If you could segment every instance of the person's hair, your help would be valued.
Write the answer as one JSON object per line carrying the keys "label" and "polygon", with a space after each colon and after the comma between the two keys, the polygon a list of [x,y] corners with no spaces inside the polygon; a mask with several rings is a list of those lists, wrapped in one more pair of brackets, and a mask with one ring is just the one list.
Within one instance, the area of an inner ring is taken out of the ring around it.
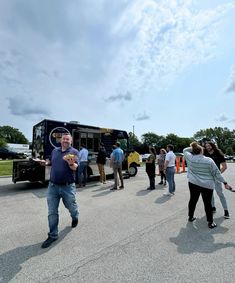
{"label": "person's hair", "polygon": [[160,149],[160,155],[162,151],[165,155],[166,154],[166,150],[163,148]]}
{"label": "person's hair", "polygon": [[204,147],[200,146],[197,142],[192,142],[190,145],[192,149],[192,153],[196,155],[200,154],[202,152],[203,148]]}
{"label": "person's hair", "polygon": [[172,144],[168,144],[167,146],[172,152],[174,150],[174,146]]}
{"label": "person's hair", "polygon": [[221,156],[225,155],[223,153],[217,146],[214,142],[210,141],[206,141],[205,144],[209,144],[212,148],[215,153],[219,155],[223,155]]}
{"label": "person's hair", "polygon": [[61,134],[63,135],[61,136],[68,136],[72,137],[70,133],[66,132]]}
{"label": "person's hair", "polygon": [[117,147],[120,147],[120,142],[117,142],[115,143]]}
{"label": "person's hair", "polygon": [[149,151],[155,156],[156,156],[156,151],[154,147],[149,147]]}

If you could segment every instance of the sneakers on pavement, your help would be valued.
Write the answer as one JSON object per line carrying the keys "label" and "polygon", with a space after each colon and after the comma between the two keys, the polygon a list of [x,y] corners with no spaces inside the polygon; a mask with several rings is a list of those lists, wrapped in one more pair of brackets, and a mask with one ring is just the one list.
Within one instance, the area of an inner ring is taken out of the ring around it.
{"label": "sneakers on pavement", "polygon": [[120,186],[119,189],[120,191],[120,189],[124,189],[124,186]]}
{"label": "sneakers on pavement", "polygon": [[216,207],[212,207],[212,212],[215,213],[216,213]]}
{"label": "sneakers on pavement", "polygon": [[208,227],[211,229],[216,228],[214,227],[218,227],[217,226],[215,222],[208,222]]}
{"label": "sneakers on pavement", "polygon": [[114,187],[109,190],[117,190],[117,187]]}
{"label": "sneakers on pavement", "polygon": [[230,217],[228,210],[224,210],[224,217],[225,219],[229,219]]}
{"label": "sneakers on pavement", "polygon": [[43,243],[41,247],[42,248],[48,248],[53,242],[57,240],[57,239],[49,237],[43,242]]}
{"label": "sneakers on pavement", "polygon": [[196,220],[196,217],[189,217],[188,220],[190,222],[192,222]]}
{"label": "sneakers on pavement", "polygon": [[173,196],[173,194],[169,192],[166,192],[162,194],[165,196]]}
{"label": "sneakers on pavement", "polygon": [[74,228],[78,225],[78,219],[73,219],[72,222],[71,227]]}
{"label": "sneakers on pavement", "polygon": [[163,184],[163,181],[162,181],[157,184],[161,185]]}

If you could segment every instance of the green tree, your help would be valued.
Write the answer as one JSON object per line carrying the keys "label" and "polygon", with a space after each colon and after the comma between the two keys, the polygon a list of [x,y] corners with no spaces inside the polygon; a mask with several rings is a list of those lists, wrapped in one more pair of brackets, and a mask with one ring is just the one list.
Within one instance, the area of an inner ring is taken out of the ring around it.
{"label": "green tree", "polygon": [[225,152],[227,147],[231,146],[233,149],[234,151],[235,147],[235,130],[230,131],[228,128],[215,127],[214,129],[212,128],[202,129],[197,132],[194,134],[194,138],[198,140],[205,138],[207,138],[215,141],[216,142],[218,147],[224,152]]}
{"label": "green tree", "polygon": [[7,143],[6,143],[5,139],[1,138],[0,139],[0,149],[2,147],[6,147]]}
{"label": "green tree", "polygon": [[149,146],[152,145],[156,147],[157,148],[163,147],[162,146],[162,145],[164,141],[164,136],[158,135],[152,132],[150,132],[143,134],[141,137],[142,143],[143,143]]}
{"label": "green tree", "polygon": [[27,144],[28,142],[27,138],[24,136],[22,132],[21,132],[17,129],[10,126],[1,126],[0,129],[0,138],[4,139],[7,143]]}
{"label": "green tree", "polygon": [[225,151],[226,155],[233,156],[234,154],[233,148],[230,146],[228,147],[227,147]]}
{"label": "green tree", "polygon": [[141,142],[139,141],[137,136],[131,132],[129,132],[129,148],[131,149],[135,149],[140,146],[141,146]]}

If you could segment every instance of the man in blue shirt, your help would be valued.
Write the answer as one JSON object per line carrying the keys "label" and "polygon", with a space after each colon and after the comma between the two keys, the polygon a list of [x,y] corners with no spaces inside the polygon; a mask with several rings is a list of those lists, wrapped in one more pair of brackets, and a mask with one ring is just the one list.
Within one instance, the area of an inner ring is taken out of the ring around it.
{"label": "man in blue shirt", "polygon": [[57,240],[58,236],[58,228],[59,218],[58,209],[61,197],[65,206],[69,210],[72,220],[72,228],[76,227],[78,223],[78,216],[79,214],[78,207],[75,196],[76,192],[75,179],[75,174],[77,167],[78,151],[71,146],[72,142],[72,138],[70,134],[63,134],[61,140],[61,147],[56,148],[52,151],[51,160],[49,161],[41,160],[39,164],[46,166],[51,165],[50,179],[47,193],[48,213],[49,231],[47,240],[42,244],[42,248],[48,248],[53,242]]}
{"label": "man in blue shirt", "polygon": [[78,159],[78,171],[77,175],[79,187],[81,187],[83,184],[84,188],[86,186],[87,176],[88,158],[88,150],[86,149],[84,144],[82,144],[79,152]]}
{"label": "man in blue shirt", "polygon": [[124,158],[124,154],[122,149],[120,147],[120,143],[118,142],[116,142],[116,148],[113,150],[112,155],[111,161],[113,165],[114,177],[114,182],[115,180],[114,187],[109,190],[117,190],[118,182],[118,174],[121,182],[121,187],[120,185],[119,189],[124,189],[123,177],[122,172],[122,163]]}

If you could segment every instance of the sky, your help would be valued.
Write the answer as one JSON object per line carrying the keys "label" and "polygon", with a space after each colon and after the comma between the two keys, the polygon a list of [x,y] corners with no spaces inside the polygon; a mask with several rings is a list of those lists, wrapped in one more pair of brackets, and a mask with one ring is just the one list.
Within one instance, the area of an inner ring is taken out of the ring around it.
{"label": "sky", "polygon": [[202,128],[227,127],[231,130],[235,128],[235,0],[205,0],[201,1],[185,0],[65,0],[0,0],[0,126],[8,125],[18,129],[31,141],[33,125],[44,119],[64,121],[78,121],[82,124],[132,131],[140,138],[144,133],[151,132],[165,136],[170,133],[183,137],[191,137]]}

